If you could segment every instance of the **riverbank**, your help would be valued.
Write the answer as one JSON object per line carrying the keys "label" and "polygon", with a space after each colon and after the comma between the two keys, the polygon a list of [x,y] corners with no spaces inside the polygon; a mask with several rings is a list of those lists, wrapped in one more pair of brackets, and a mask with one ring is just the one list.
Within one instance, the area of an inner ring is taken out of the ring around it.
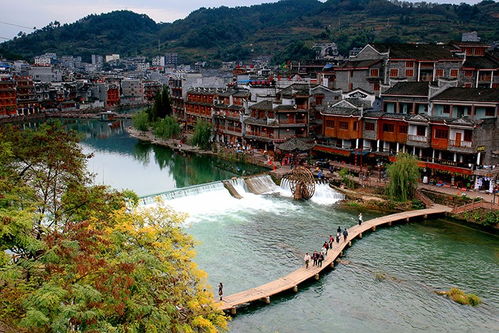
{"label": "riverbank", "polygon": [[152,132],[148,131],[146,132],[137,130],[132,127],[129,127],[125,129],[130,136],[139,140],[166,147],[180,153],[186,153],[213,156],[227,161],[245,163],[250,164],[269,169],[273,169],[273,166],[268,163],[268,159],[266,155],[258,151],[252,150],[244,152],[237,152],[220,147],[216,147],[216,150],[205,150],[198,147],[183,143],[178,139],[161,139],[156,137]]}

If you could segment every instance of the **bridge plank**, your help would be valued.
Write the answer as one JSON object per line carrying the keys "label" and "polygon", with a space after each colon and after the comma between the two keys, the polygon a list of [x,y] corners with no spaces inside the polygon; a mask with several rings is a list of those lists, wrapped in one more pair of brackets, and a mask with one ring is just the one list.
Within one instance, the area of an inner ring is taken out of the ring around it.
{"label": "bridge plank", "polygon": [[408,218],[412,218],[445,213],[450,212],[451,208],[439,205],[436,205],[428,209],[409,211],[385,216],[369,220],[364,222],[360,225],[355,225],[348,229],[349,234],[346,241],[334,242],[332,250],[330,248],[321,268],[310,265],[308,269],[303,266],[285,276],[257,287],[249,289],[224,297],[222,301],[217,301],[219,308],[224,311],[239,307],[239,306],[274,296],[285,291],[290,290],[307,280],[314,278],[316,274],[320,274],[324,270],[334,261],[339,257],[341,252],[348,246],[349,242],[357,237],[362,233],[368,231],[373,227],[387,224],[391,222],[404,221]]}

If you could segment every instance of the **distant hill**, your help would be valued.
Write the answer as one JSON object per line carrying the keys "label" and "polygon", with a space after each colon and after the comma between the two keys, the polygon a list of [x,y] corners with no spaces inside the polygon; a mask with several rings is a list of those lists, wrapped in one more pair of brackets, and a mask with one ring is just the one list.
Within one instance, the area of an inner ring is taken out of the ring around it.
{"label": "distant hill", "polygon": [[499,40],[499,4],[494,1],[484,1],[473,6],[465,4],[457,5],[421,3],[417,4],[398,1],[378,0],[330,0],[323,3],[316,0],[283,0],[276,3],[234,8],[223,7],[198,9],[185,18],[171,23],[157,24],[147,16],[127,11],[120,11],[99,15],[90,15],[74,23],[62,25],[52,24],[29,35],[0,44],[0,53],[18,54],[27,57],[48,52],[56,52],[61,55],[82,55],[87,58],[92,54],[120,53],[125,56],[136,55],[151,56],[168,52],[178,52],[185,63],[200,60],[244,60],[260,55],[273,55],[276,62],[310,57],[310,47],[316,42],[335,41],[344,54],[352,47],[364,45],[368,42],[446,41],[459,39],[462,32],[475,31],[486,41]]}

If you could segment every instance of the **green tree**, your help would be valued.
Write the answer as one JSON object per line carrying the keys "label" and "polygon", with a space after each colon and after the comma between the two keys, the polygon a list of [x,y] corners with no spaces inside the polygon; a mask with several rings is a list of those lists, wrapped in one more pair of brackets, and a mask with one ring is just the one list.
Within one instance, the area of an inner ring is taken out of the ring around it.
{"label": "green tree", "polygon": [[212,126],[209,122],[202,120],[197,121],[194,127],[194,132],[191,141],[192,145],[198,146],[203,149],[209,149],[211,145]]}
{"label": "green tree", "polygon": [[0,322],[17,331],[42,332],[74,332],[79,331],[114,332],[213,332],[226,327],[226,318],[217,308],[212,294],[206,291],[206,275],[192,263],[194,242],[180,227],[184,217],[159,204],[152,210],[137,207],[137,196],[130,192],[115,192],[104,186],[93,186],[85,168],[85,156],[78,150],[76,134],[62,129],[59,124],[42,125],[39,131],[21,131],[12,127],[0,127]]}
{"label": "green tree", "polygon": [[141,110],[133,115],[132,119],[133,127],[140,131],[147,131],[149,128],[149,116],[147,110]]}
{"label": "green tree", "polygon": [[158,121],[154,124],[154,134],[159,137],[165,139],[169,139],[177,137],[180,132],[180,126],[176,118],[175,118],[171,116],[168,116],[163,119]]}
{"label": "green tree", "polygon": [[342,168],[338,173],[341,179],[343,184],[348,188],[354,188],[355,186],[355,184],[352,178],[352,175],[347,168]]}
{"label": "green tree", "polygon": [[419,168],[417,164],[417,159],[413,156],[407,153],[397,154],[397,161],[388,166],[388,172],[389,182],[387,190],[389,195],[392,200],[401,201],[406,201],[411,199],[414,197],[420,175]]}
{"label": "green tree", "polygon": [[149,121],[154,122],[167,116],[171,116],[173,112],[172,111],[170,99],[169,94],[169,90],[168,86],[163,86],[162,91],[157,94],[153,105],[149,110],[148,108],[149,116]]}

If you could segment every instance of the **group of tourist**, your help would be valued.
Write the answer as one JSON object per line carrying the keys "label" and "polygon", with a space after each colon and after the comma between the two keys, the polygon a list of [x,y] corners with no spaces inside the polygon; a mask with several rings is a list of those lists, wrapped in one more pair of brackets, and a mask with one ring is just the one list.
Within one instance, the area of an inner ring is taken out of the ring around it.
{"label": "group of tourist", "polygon": [[[327,256],[328,250],[332,249],[335,242],[339,244],[341,240],[341,236],[343,236],[343,242],[347,241],[348,235],[348,231],[346,227],[342,230],[343,229],[338,225],[336,236],[329,235],[329,239],[325,241],[322,247],[321,251],[314,251],[311,256],[307,251],[304,257],[305,267],[307,270],[311,261],[313,266],[322,267],[323,262]],[[364,219],[361,212],[358,217],[358,224],[361,225]]]}
{"label": "group of tourist", "polygon": [[345,228],[342,230],[340,226],[338,226],[336,236],[330,235],[328,240],[325,241],[320,251],[313,251],[312,256],[307,252],[304,257],[305,267],[307,270],[311,261],[313,266],[322,267],[323,262],[327,256],[328,251],[333,248],[333,243],[340,243],[341,239],[341,236],[343,236],[343,241],[346,241],[348,237],[348,230]]}

